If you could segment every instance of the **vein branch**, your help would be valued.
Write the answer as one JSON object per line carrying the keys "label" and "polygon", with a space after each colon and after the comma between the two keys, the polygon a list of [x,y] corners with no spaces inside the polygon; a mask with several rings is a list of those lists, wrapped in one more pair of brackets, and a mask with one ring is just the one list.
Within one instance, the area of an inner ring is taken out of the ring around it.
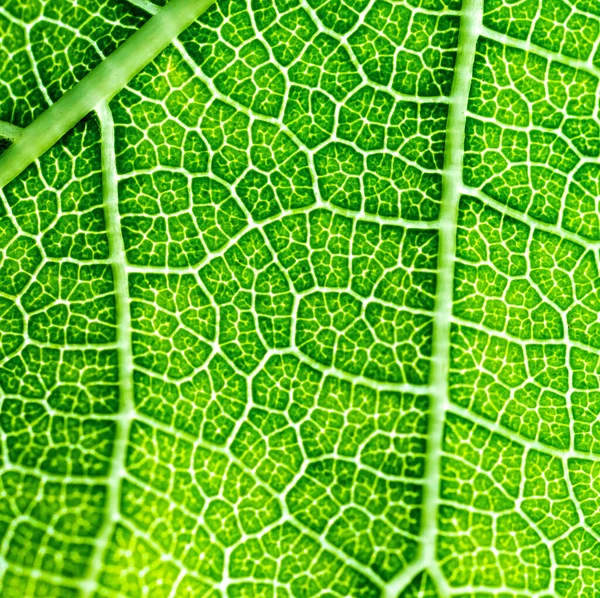
{"label": "vein branch", "polygon": [[106,103],[97,107],[97,112],[101,126],[102,150],[103,200],[114,283],[117,317],[117,344],[119,368],[119,412],[116,418],[116,433],[112,458],[112,469],[106,481],[107,489],[107,502],[104,522],[94,545],[94,552],[88,575],[83,588],[87,595],[92,595],[102,568],[102,560],[116,521],[119,519],[120,484],[125,472],[125,462],[129,432],[135,412],[133,393],[133,357],[127,267],[118,207],[117,173],[114,151],[114,125],[111,113]]}

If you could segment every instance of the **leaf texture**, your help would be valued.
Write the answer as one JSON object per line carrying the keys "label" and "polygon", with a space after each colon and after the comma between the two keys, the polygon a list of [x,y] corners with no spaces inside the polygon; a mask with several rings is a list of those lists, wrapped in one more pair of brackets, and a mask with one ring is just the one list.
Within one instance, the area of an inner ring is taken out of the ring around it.
{"label": "leaf texture", "polygon": [[0,4],[0,497],[0,596],[11,598],[448,598],[600,598],[600,278],[598,270],[600,175],[600,5],[594,0],[221,0],[174,0],[154,4],[146,0],[6,0]]}

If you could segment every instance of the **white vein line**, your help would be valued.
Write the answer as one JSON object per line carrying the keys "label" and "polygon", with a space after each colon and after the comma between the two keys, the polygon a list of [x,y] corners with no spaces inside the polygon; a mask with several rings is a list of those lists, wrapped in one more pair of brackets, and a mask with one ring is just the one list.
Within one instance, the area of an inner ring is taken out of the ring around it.
{"label": "white vein line", "polygon": [[111,474],[107,479],[107,502],[104,521],[94,545],[94,551],[88,575],[83,585],[84,596],[92,595],[96,588],[99,574],[102,568],[103,557],[116,521],[119,517],[120,483],[125,473],[125,461],[129,431],[135,412],[133,396],[133,362],[127,269],[118,206],[117,176],[114,149],[114,125],[111,113],[106,103],[97,107],[97,112],[101,125],[102,151],[102,164],[104,207],[114,281],[117,313],[117,335],[119,370],[119,413],[116,419],[117,427],[113,453]]}
{"label": "white vein line", "polygon": [[551,234],[582,247],[589,249],[597,248],[600,244],[600,240],[594,240],[586,238],[558,226],[535,219],[526,212],[522,212],[511,207],[492,198],[479,188],[472,187],[465,185],[461,185],[461,193],[464,195],[474,197],[492,209],[504,215],[519,221],[534,230],[540,230]]}
{"label": "white vein line", "polygon": [[[434,323],[433,352],[431,382],[432,386],[429,429],[424,486],[422,541],[420,558],[435,580],[440,596],[448,595],[448,588],[436,559],[437,519],[439,495],[443,428],[446,410],[449,406],[448,378],[450,362],[450,330],[453,295],[454,262],[457,228],[458,206],[461,193],[462,173],[467,107],[477,42],[482,26],[483,0],[466,0],[463,5],[458,42],[458,52],[452,89],[450,97],[442,180],[443,185],[440,220],[440,244],[438,285]],[[394,596],[389,590],[387,596]]]}
{"label": "white vein line", "polygon": [[526,451],[534,450],[544,454],[552,456],[562,460],[565,458],[579,458],[594,462],[598,462],[598,456],[591,453],[586,453],[572,449],[566,450],[558,448],[542,443],[541,441],[523,436],[520,432],[512,430],[506,427],[501,423],[499,418],[494,421],[476,413],[472,410],[472,406],[468,407],[462,407],[454,403],[448,406],[448,412],[458,416],[488,431],[488,432],[497,434],[505,439],[517,444]]}
{"label": "white vein line", "polygon": [[597,78],[600,78],[600,69],[593,62],[593,54],[591,54],[589,60],[585,61],[567,56],[540,46],[530,41],[521,40],[495,31],[486,26],[482,26],[482,34],[487,38],[495,41],[505,46],[516,48],[528,53],[535,54],[551,62],[558,62],[579,70],[582,70]]}

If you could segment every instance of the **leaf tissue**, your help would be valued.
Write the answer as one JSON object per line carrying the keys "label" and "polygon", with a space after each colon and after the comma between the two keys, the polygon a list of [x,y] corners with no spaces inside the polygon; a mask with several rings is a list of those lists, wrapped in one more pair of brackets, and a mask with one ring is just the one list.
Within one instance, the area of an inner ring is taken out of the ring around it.
{"label": "leaf tissue", "polygon": [[0,0],[0,590],[1,598],[600,598],[600,2],[596,0],[216,0]]}

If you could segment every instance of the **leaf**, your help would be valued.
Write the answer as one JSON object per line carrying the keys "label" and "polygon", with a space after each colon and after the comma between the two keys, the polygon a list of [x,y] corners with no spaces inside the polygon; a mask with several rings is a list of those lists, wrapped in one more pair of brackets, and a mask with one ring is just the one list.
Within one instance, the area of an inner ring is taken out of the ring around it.
{"label": "leaf", "polygon": [[600,7],[588,0],[371,0],[239,0],[150,2],[146,0],[6,0],[0,8],[0,188],[0,595],[10,597],[292,598],[597,597],[600,584],[600,362],[600,278],[598,270],[600,175]]}

